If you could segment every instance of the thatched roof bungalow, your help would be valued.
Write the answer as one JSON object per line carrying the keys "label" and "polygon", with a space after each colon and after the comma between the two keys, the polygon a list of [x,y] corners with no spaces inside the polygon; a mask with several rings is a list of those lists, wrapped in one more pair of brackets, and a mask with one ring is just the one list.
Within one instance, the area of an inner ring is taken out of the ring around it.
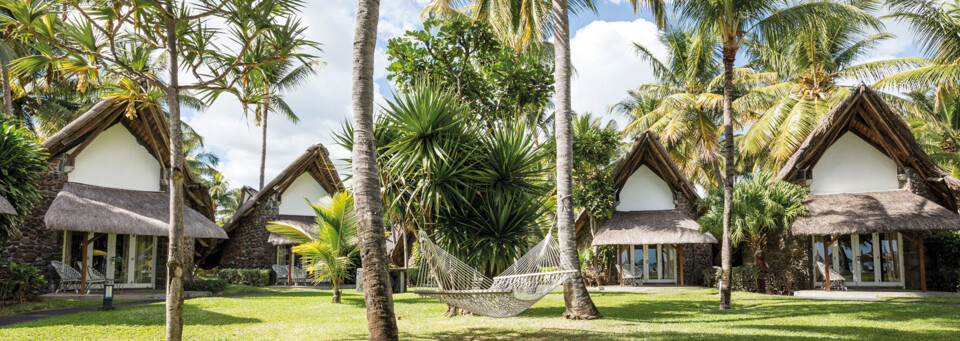
{"label": "thatched roof bungalow", "polygon": [[699,196],[664,148],[655,133],[648,131],[637,136],[634,144],[613,170],[613,180],[617,206],[611,218],[600,224],[591,221],[584,211],[576,221],[577,234],[591,233],[593,246],[617,246],[621,285],[627,282],[662,283],[677,283],[684,285],[686,276],[694,281],[700,280],[700,272],[711,265],[711,249],[709,245],[718,242],[712,235],[700,233],[700,225],[694,220],[700,216],[697,204]]}
{"label": "thatched roof bungalow", "polygon": [[[154,288],[164,284],[166,257],[166,238],[169,234],[169,190],[167,180],[171,171],[167,122],[159,107],[137,104],[133,114],[129,114],[126,100],[108,99],[100,102],[42,143],[49,154],[48,167],[39,184],[41,199],[31,213],[26,216],[20,235],[12,239],[0,252],[3,259],[25,261],[47,270],[48,278],[57,278],[49,264],[56,260],[73,267],[82,273],[89,269],[98,271],[121,287]],[[189,240],[188,249],[194,249],[194,239],[200,247],[228,236],[213,220],[215,208],[205,186],[189,168],[184,171],[185,184],[184,233]]]}
{"label": "thatched roof bungalow", "polygon": [[217,265],[221,268],[260,268],[267,269],[276,264],[289,266],[291,258],[298,260],[289,251],[294,242],[280,235],[267,231],[266,226],[269,222],[278,221],[297,226],[306,231],[311,231],[315,225],[315,216],[311,207],[307,204],[307,200],[313,203],[344,190],[341,180],[329,157],[329,153],[323,145],[317,144],[306,149],[304,153],[282,171],[259,191],[249,187],[244,188],[240,206],[234,215],[224,226],[231,239],[213,252],[208,259],[209,263]]}
{"label": "thatched roof bungalow", "polygon": [[818,270],[818,264],[825,263],[843,275],[847,286],[918,288],[926,291],[926,275],[923,237],[931,231],[960,229],[960,217],[957,213],[960,183],[937,166],[916,141],[907,123],[894,108],[868,87],[861,85],[827,114],[778,173],[777,179],[799,183],[811,189],[807,204],[810,214],[797,220],[792,227],[792,234],[799,236],[811,236],[809,249],[812,254],[810,266],[814,286],[829,282],[829,278]]}

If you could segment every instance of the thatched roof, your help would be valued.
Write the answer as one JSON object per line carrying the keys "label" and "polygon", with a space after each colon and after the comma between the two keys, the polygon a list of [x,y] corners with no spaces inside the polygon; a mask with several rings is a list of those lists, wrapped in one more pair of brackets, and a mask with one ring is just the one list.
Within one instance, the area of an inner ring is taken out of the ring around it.
{"label": "thatched roof", "polygon": [[[316,218],[313,216],[285,215],[280,215],[274,222],[282,223],[297,227],[308,233],[313,233],[316,228]],[[293,245],[297,243],[277,233],[270,232],[268,239],[268,242],[272,245]]]}
{"label": "thatched roof", "polygon": [[824,116],[820,123],[801,145],[797,151],[780,170],[776,179],[798,182],[811,178],[811,171],[828,148],[846,132],[851,132],[862,138],[892,159],[896,164],[900,172],[905,172],[907,167],[913,169],[926,181],[935,202],[951,211],[957,212],[960,199],[960,182],[943,171],[922,149],[918,144],[908,125],[894,107],[881,99],[879,95],[864,85],[860,85],[851,91],[850,95]]}
{"label": "thatched roof", "polygon": [[806,201],[810,214],[795,221],[792,227],[792,233],[796,235],[826,235],[902,231],[955,230],[960,229],[960,216],[929,200],[905,190],[875,192],[810,195]]}
{"label": "thatched roof", "polygon": [[[665,181],[673,191],[678,191],[687,198],[689,202],[696,203],[700,199],[695,189],[689,182],[665,149],[659,141],[659,136],[651,131],[645,131],[636,136],[635,142],[629,151],[621,158],[613,172],[614,190],[618,199],[621,191],[629,177],[644,164]],[[575,223],[578,233],[584,228],[589,220],[585,212],[581,212]]]}
{"label": "thatched roof", "polygon": [[[44,222],[49,230],[58,230],[105,233],[165,236],[169,236],[169,194],[162,192],[152,192],[117,189],[77,183],[66,182],[45,214]],[[188,207],[184,207],[184,233],[186,237],[197,238],[214,238],[223,239],[227,238],[225,231],[202,214]]]}
{"label": "thatched roof", "polygon": [[15,209],[11,203],[6,199],[2,196],[0,196],[0,214],[7,214],[16,215],[17,213]]}
{"label": "thatched roof", "polygon": [[[45,141],[43,145],[51,157],[67,152],[71,153],[67,159],[68,165],[72,165],[77,155],[102,132],[115,124],[121,124],[129,130],[160,164],[162,177],[167,178],[170,168],[168,124],[164,115],[157,106],[139,106],[134,117],[128,117],[125,113],[128,101],[113,99],[108,99],[100,102]],[[185,193],[186,204],[198,211],[210,219],[214,219],[216,209],[206,187],[184,162],[186,168]]]}
{"label": "thatched roof", "polygon": [[311,146],[298,158],[259,191],[255,191],[251,188],[246,192],[253,195],[250,199],[242,202],[234,215],[223,227],[228,231],[232,231],[243,217],[251,212],[255,206],[263,202],[275,194],[282,194],[298,176],[307,172],[331,195],[343,190],[343,186],[339,176],[330,159],[328,150],[321,144],[316,144]]}
{"label": "thatched roof", "polygon": [[608,245],[674,244],[717,243],[717,239],[710,234],[701,234],[699,224],[677,210],[653,211],[614,212],[612,216],[595,235],[593,241],[593,246]]}

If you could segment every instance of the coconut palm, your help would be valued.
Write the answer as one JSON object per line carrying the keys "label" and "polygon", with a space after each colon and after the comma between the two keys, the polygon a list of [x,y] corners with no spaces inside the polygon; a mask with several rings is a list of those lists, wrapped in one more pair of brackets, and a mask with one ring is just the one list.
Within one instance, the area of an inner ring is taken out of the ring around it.
{"label": "coconut palm", "polygon": [[[809,190],[802,186],[784,181],[773,181],[773,176],[765,171],[748,175],[735,186],[730,237],[732,244],[736,246],[742,242],[747,244],[754,253],[761,273],[761,284],[767,293],[772,293],[772,287],[765,284],[768,277],[768,264],[764,256],[764,251],[767,241],[786,233],[795,219],[808,213],[804,203]],[[724,194],[720,187],[710,188],[708,195],[701,204],[708,211],[699,220],[703,231],[718,235],[723,234]]]}
{"label": "coconut palm", "polygon": [[934,88],[933,91],[957,91],[957,84],[960,84],[960,14],[960,0],[886,0],[890,13],[887,17],[907,24],[911,27],[926,58],[914,57],[878,61],[870,64],[863,70],[865,74],[881,79],[874,85],[901,90],[912,90]]}
{"label": "coconut palm", "polygon": [[[716,50],[717,39],[714,35],[696,33],[691,28],[668,26],[660,36],[660,42],[667,47],[668,55],[665,61],[658,59],[643,45],[635,43],[637,54],[652,67],[657,83],[645,84],[630,92],[630,98],[611,107],[611,112],[619,112],[632,120],[623,131],[629,135],[637,134],[647,130],[655,131],[663,144],[686,176],[705,187],[718,186],[722,181],[719,164],[722,96],[710,82],[720,75],[719,54]],[[748,69],[740,73],[753,76]]]}
{"label": "coconut palm", "polygon": [[332,303],[340,303],[341,292],[340,287],[341,282],[350,276],[349,270],[355,268],[351,260],[358,251],[356,245],[358,241],[354,208],[353,197],[349,192],[341,191],[331,197],[324,198],[320,203],[316,204],[308,202],[316,216],[316,226],[314,231],[305,231],[296,226],[280,222],[270,222],[267,226],[268,230],[282,235],[299,244],[292,247],[292,251],[302,256],[307,266],[307,271],[317,283],[323,280],[329,279],[333,287]]}
{"label": "coconut palm", "polygon": [[388,261],[386,251],[382,208],[377,160],[377,147],[373,133],[375,129],[373,118],[374,88],[373,78],[377,28],[379,12],[379,0],[359,0],[355,27],[352,76],[352,98],[354,114],[352,169],[356,199],[357,221],[363,271],[363,277],[369,336],[370,340],[397,340],[399,336],[393,307],[392,290],[389,284]]}
{"label": "coconut palm", "polygon": [[843,3],[827,1],[804,2],[790,7],[792,3],[775,0],[689,0],[681,3],[681,17],[692,23],[704,34],[713,34],[719,37],[721,55],[723,66],[723,120],[725,169],[724,182],[725,214],[721,252],[722,284],[720,309],[730,309],[731,253],[729,227],[735,172],[733,123],[734,79],[734,64],[742,42],[747,35],[756,32],[769,39],[784,39],[800,27],[828,26],[830,22],[845,20],[855,22],[873,23],[876,19],[858,7]]}
{"label": "coconut palm", "polygon": [[908,114],[905,118],[910,125],[911,129],[920,145],[940,167],[955,177],[960,175],[960,94],[953,92],[939,91],[928,89],[921,89],[905,93],[906,100],[896,101],[894,102],[904,113]]}
{"label": "coconut palm", "polygon": [[[879,20],[868,23],[850,21],[835,21],[826,26],[810,23],[793,31],[789,39],[766,39],[757,36],[744,42],[751,60],[748,66],[767,71],[771,80],[770,84],[757,88],[733,102],[735,110],[759,117],[744,135],[740,143],[740,150],[748,157],[755,158],[756,166],[773,172],[781,167],[807,137],[825,114],[849,94],[849,87],[841,85],[842,80],[854,79],[864,65],[856,63],[883,41],[892,38],[892,34],[876,31],[873,27],[880,26]],[[868,12],[877,4],[872,1],[861,1],[852,5]]]}

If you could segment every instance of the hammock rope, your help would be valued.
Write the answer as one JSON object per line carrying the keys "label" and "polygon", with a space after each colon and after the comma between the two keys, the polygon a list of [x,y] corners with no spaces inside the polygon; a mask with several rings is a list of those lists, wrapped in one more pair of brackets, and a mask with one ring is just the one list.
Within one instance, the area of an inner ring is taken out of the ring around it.
{"label": "hammock rope", "polygon": [[435,298],[443,302],[478,315],[494,317],[513,317],[524,311],[575,274],[577,270],[561,270],[559,246],[552,234],[552,227],[546,237],[508,268],[494,278],[489,278],[433,243],[423,231],[419,232],[420,248],[420,264],[416,286],[420,288],[411,291],[419,295]]}

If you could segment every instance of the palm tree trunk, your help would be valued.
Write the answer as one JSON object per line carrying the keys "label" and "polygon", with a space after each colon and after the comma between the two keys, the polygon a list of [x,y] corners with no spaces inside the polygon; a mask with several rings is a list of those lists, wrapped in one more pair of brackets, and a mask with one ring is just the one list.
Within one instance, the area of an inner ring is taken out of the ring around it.
{"label": "palm tree trunk", "polygon": [[557,159],[558,234],[561,257],[561,267],[565,270],[575,270],[574,277],[564,283],[564,297],[566,309],[563,315],[571,319],[595,319],[603,317],[594,304],[587,290],[580,270],[574,228],[572,186],[572,136],[570,104],[571,99],[570,88],[570,66],[569,29],[567,0],[553,0],[554,29],[555,37],[555,82]]}
{"label": "palm tree trunk", "polygon": [[[169,114],[168,126],[170,138],[170,162],[169,179],[170,215],[169,220],[170,226],[167,268],[166,323],[166,340],[180,341],[182,337],[183,317],[184,271],[184,251],[185,247],[183,212],[184,190],[184,166],[182,161],[183,137],[181,129],[180,107],[178,73],[178,43],[176,35],[176,27],[177,21],[173,18],[165,17],[169,75],[168,73],[169,84],[166,91]],[[169,13],[176,13],[171,1],[166,8]]]}
{"label": "palm tree trunk", "polygon": [[363,280],[369,335],[369,340],[398,340],[398,333],[388,270],[388,258],[386,252],[379,178],[377,162],[377,148],[373,134],[375,128],[373,120],[374,90],[373,76],[374,58],[379,12],[379,0],[359,0],[355,31],[352,78],[354,118],[353,172],[358,235],[363,272]]}
{"label": "palm tree trunk", "polygon": [[10,83],[9,71],[7,67],[4,65],[0,67],[0,74],[2,74],[2,81],[3,83],[2,88],[2,92],[4,108],[4,112],[6,115],[13,116],[12,97],[12,91]]}
{"label": "palm tree trunk", "polygon": [[261,153],[260,157],[259,180],[259,189],[262,190],[264,186],[265,176],[265,162],[266,156],[267,134],[267,128],[268,110],[266,105],[261,105],[261,118],[262,134]]}
{"label": "palm tree trunk", "polygon": [[725,162],[724,193],[723,228],[721,250],[721,276],[720,309],[730,309],[731,305],[732,255],[730,235],[735,164],[734,155],[734,141],[732,120],[733,82],[733,65],[736,57],[737,47],[736,43],[725,42],[723,46],[724,82],[724,105],[723,110]]}

